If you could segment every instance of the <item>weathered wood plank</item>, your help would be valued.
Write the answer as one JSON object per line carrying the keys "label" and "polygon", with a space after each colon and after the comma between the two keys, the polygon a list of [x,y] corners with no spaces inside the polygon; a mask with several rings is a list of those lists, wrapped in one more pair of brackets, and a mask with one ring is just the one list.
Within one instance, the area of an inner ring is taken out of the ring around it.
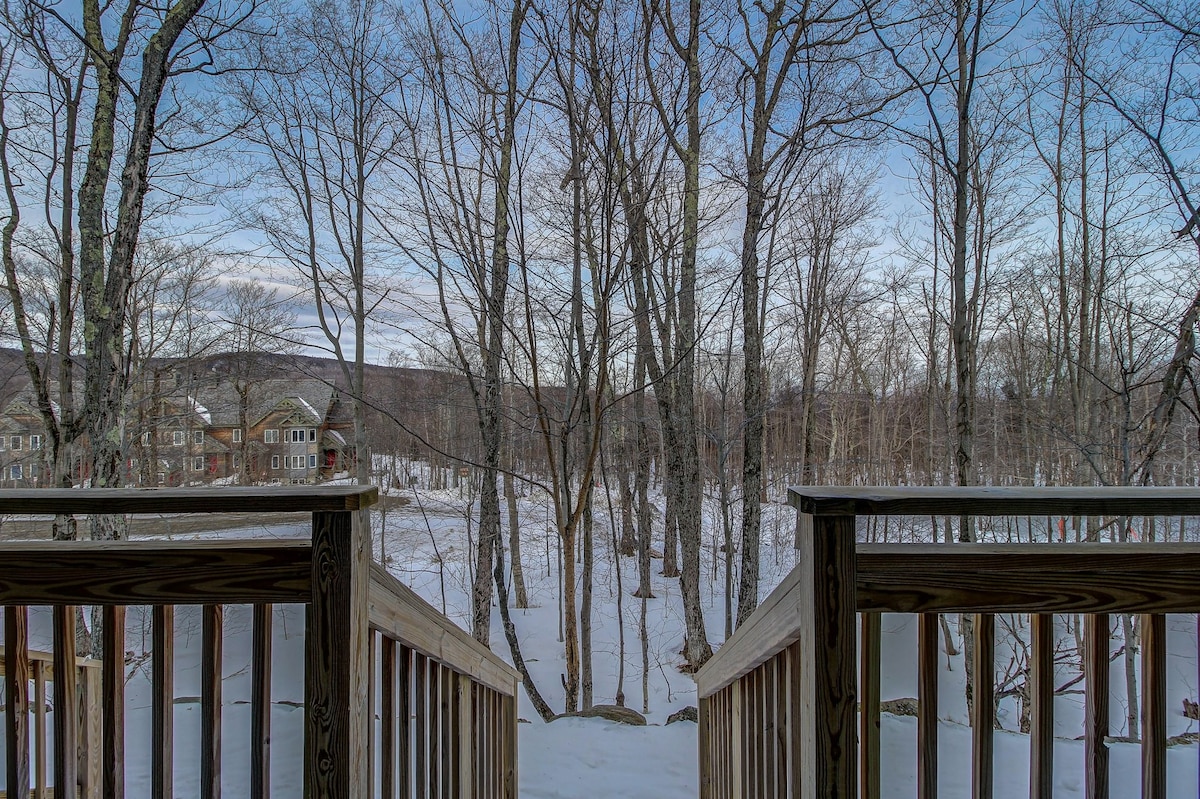
{"label": "weathered wood plank", "polygon": [[993,699],[995,678],[994,669],[995,651],[994,628],[994,617],[988,614],[974,616],[974,662],[972,666],[973,698],[971,709],[972,747],[972,799],[992,799],[994,787],[994,727],[995,719]]}
{"label": "weathered wood plank", "polygon": [[407,646],[443,663],[502,694],[511,694],[513,683],[519,676],[513,668],[454,624],[409,588],[398,581],[377,564],[370,564],[371,584],[369,602],[369,617],[371,626]]}
{"label": "weathered wood plank", "polygon": [[1103,613],[1085,616],[1084,639],[1084,661],[1086,693],[1085,702],[1085,774],[1087,799],[1109,799],[1109,753],[1107,738],[1109,734],[1110,651],[1110,626],[1109,617]]}
{"label": "weathered wood plank", "polygon": [[1167,799],[1166,745],[1167,733],[1166,689],[1166,620],[1163,615],[1142,615],[1140,620],[1142,680],[1142,799]]}
{"label": "weathered wood plank", "polygon": [[412,796],[411,787],[411,741],[412,667],[413,653],[411,649],[402,645],[396,645],[399,649],[399,666],[398,673],[399,697],[398,711],[399,721],[397,743],[399,754],[399,765],[397,771],[397,779],[400,789],[399,793],[400,799],[408,799]]}
{"label": "weathered wood plank", "polygon": [[102,541],[11,543],[0,544],[0,604],[68,605],[73,604],[176,604],[280,602],[308,602],[311,598],[311,545],[302,541],[225,541],[196,542]]}
{"label": "weathered wood plank", "polygon": [[458,760],[458,796],[462,799],[471,799],[474,775],[472,708],[471,704],[472,682],[468,676],[460,674],[456,676],[456,693],[455,697],[457,721],[456,752]]}
{"label": "weathered wood plank", "polygon": [[855,634],[855,546],[853,517],[815,517],[813,535],[800,545],[798,570],[806,576],[800,598],[802,659],[799,680],[802,706],[811,710],[799,719],[798,733],[801,743],[799,770],[801,799],[855,799],[858,779],[855,698],[856,647]]}
{"label": "weathered wood plank", "polygon": [[427,681],[429,660],[418,652],[414,652],[413,657],[415,716],[415,753],[414,774],[416,789],[415,794],[418,799],[427,799],[430,770],[428,758],[428,732],[429,728],[428,705],[428,690]]}
{"label": "weathered wood plank", "polygon": [[793,569],[760,605],[757,609],[714,654],[710,659],[694,676],[699,697],[710,696],[759,665],[778,651],[799,639],[801,626],[799,618],[802,584],[802,576],[799,569]]}
{"label": "weathered wood plank", "polygon": [[789,489],[789,503],[804,514],[854,516],[889,515],[956,515],[967,513],[978,516],[1015,515],[1043,516],[1106,515],[1200,515],[1200,490],[1193,488],[1163,487],[965,487],[950,486],[928,487],[825,487],[796,486]]}
{"label": "weathered wood plank", "polygon": [[1054,683],[1054,616],[1047,614],[1033,614],[1031,621],[1030,697],[1032,705],[1030,736],[1030,799],[1053,799]]}
{"label": "weathered wood plank", "polygon": [[368,507],[378,502],[378,489],[372,486],[338,486],[274,487],[168,488],[96,488],[83,490],[69,489],[7,489],[0,493],[0,514],[58,514],[120,513],[126,514],[318,512],[351,511]]}
{"label": "weathered wood plank", "polygon": [[518,775],[518,728],[517,713],[514,682],[513,691],[500,697],[504,730],[503,743],[503,799],[516,799],[517,795]]}
{"label": "weathered wood plank", "polygon": [[859,545],[857,552],[857,599],[859,611],[1001,613],[1143,612],[1156,613],[1200,611],[1200,545],[1165,543],[1152,545],[1086,544],[1053,544]]}
{"label": "weathered wood plank", "polygon": [[271,793],[270,786],[271,700],[272,636],[272,605],[260,603],[253,606],[251,669],[251,757],[250,793],[251,799],[268,799]]}
{"label": "weathered wood plank", "polygon": [[881,618],[879,613],[863,613],[861,617],[860,672],[860,782],[863,799],[881,799],[880,727],[881,673]]}
{"label": "weathered wood plank", "polygon": [[4,608],[4,683],[6,702],[5,732],[6,778],[7,796],[26,797],[30,792],[29,746],[30,742],[29,719],[29,693],[30,665],[27,653],[28,645],[28,610],[22,606],[9,606]]}
{"label": "weathered wood plank", "polygon": [[396,666],[395,661],[396,643],[384,635],[380,642],[380,710],[381,724],[380,747],[380,784],[382,797],[393,799],[395,792],[395,764],[396,760],[395,735],[397,724],[396,695]]}
{"label": "weathered wood plank", "polygon": [[102,709],[101,714],[103,750],[102,767],[103,794],[106,799],[122,799],[125,792],[125,758],[124,754],[125,724],[124,704],[125,696],[125,606],[105,606],[103,613],[102,648]]}
{"label": "weathered wood plank", "polygon": [[369,576],[369,535],[361,512],[314,513],[312,524],[312,575],[313,601],[307,606],[305,692],[308,728],[305,763],[307,795],[331,799],[357,799],[370,793],[373,780],[367,769],[370,722],[367,704],[368,699],[367,604]]}
{"label": "weathered wood plank", "polygon": [[938,799],[938,697],[939,631],[939,614],[924,613],[919,616],[918,643],[918,719],[917,742],[917,799]]}
{"label": "weathered wood plank", "polygon": [[711,699],[698,699],[698,762],[700,783],[699,788],[699,799],[713,799],[714,795],[713,779],[711,774],[711,770],[713,761],[711,728],[712,722],[710,705]]}
{"label": "weathered wood plank", "polygon": [[74,786],[78,784],[78,703],[76,657],[76,608],[68,606],[54,607],[53,616],[54,677],[53,682],[54,730],[54,757],[53,770],[55,786]]}
{"label": "weathered wood plank", "polygon": [[170,605],[156,605],[152,612],[152,737],[154,743],[151,754],[151,799],[173,799],[173,733],[174,667],[174,607]]}
{"label": "weathered wood plank", "polygon": [[222,748],[221,731],[222,709],[223,609],[221,605],[205,605],[202,609],[201,701],[200,792],[201,799],[221,799],[221,770]]}
{"label": "weathered wood plank", "polygon": [[46,694],[46,679],[45,672],[49,669],[45,661],[38,661],[33,664],[34,690],[34,740],[38,742],[34,763],[34,799],[44,799],[48,796],[47,781],[47,754],[49,747],[43,744],[47,743]]}

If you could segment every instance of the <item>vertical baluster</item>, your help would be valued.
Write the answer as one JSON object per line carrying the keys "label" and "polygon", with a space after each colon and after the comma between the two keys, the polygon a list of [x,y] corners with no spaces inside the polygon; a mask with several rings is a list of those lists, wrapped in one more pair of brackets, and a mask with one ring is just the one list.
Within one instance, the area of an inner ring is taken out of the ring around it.
{"label": "vertical baluster", "polygon": [[1049,614],[1034,614],[1031,618],[1031,634],[1032,642],[1030,672],[1031,687],[1030,696],[1032,704],[1030,746],[1030,799],[1053,799],[1053,752],[1054,650],[1054,616]]}
{"label": "vertical baluster", "polygon": [[201,717],[201,771],[200,794],[203,799],[221,799],[221,731],[223,632],[223,607],[219,605],[203,605],[202,610]]}
{"label": "vertical baluster", "polygon": [[740,679],[734,681],[731,686],[732,694],[732,737],[730,749],[731,753],[731,795],[736,799],[740,799],[745,793],[745,780],[744,747],[743,706],[744,680]]}
{"label": "vertical baluster", "polygon": [[765,763],[765,728],[762,710],[764,697],[763,686],[763,668],[759,667],[751,671],[747,676],[750,686],[749,721],[751,753],[749,760],[751,770],[753,796],[764,797]]}
{"label": "vertical baluster", "polygon": [[1086,693],[1085,716],[1085,763],[1086,799],[1109,799],[1109,752],[1106,740],[1109,733],[1110,653],[1110,620],[1108,614],[1092,614],[1085,617],[1084,637]]}
{"label": "vertical baluster", "polygon": [[918,678],[917,792],[918,799],[936,799],[938,794],[938,711],[939,613],[921,613],[919,617],[918,644],[919,671]]}
{"label": "vertical baluster", "polygon": [[472,720],[472,681],[467,675],[457,674],[457,704],[459,733],[456,745],[458,750],[459,766],[459,796],[463,799],[469,799],[473,794],[473,742],[474,738]]}
{"label": "vertical baluster", "polygon": [[124,606],[110,605],[103,608],[103,619],[102,710],[101,714],[103,747],[102,768],[103,792],[105,799],[121,799],[124,795],[125,771],[124,751],[125,645],[125,610]]}
{"label": "vertical baluster", "polygon": [[1167,793],[1166,756],[1166,619],[1164,614],[1144,614],[1140,618],[1142,646],[1142,799],[1166,799]]}
{"label": "vertical baluster", "polygon": [[994,754],[994,616],[990,614],[977,614],[974,619],[974,635],[975,657],[972,674],[974,690],[971,715],[972,735],[972,799],[991,799],[993,792]]}
{"label": "vertical baluster", "polygon": [[173,799],[173,784],[174,634],[174,606],[156,605],[152,612],[152,712],[151,799]]}
{"label": "vertical baluster", "polygon": [[377,685],[378,673],[376,662],[378,641],[382,635],[375,630],[367,629],[367,668],[368,672],[366,684],[366,722],[367,726],[365,743],[367,750],[366,754],[367,762],[366,785],[369,796],[374,795],[377,760],[376,730],[375,723],[379,693]]}
{"label": "vertical baluster", "polygon": [[[28,616],[26,607],[10,606],[4,608],[4,684],[6,700],[5,736],[6,746],[6,784],[8,796],[25,797],[30,794],[30,775],[29,752],[30,748],[29,713],[29,691],[30,665],[28,657]],[[39,749],[43,745],[39,739]]]}
{"label": "vertical baluster", "polygon": [[860,615],[861,623],[860,670],[860,785],[864,799],[880,799],[880,698],[881,640],[881,615],[877,613],[864,613]]}
{"label": "vertical baluster", "polygon": [[700,778],[699,794],[701,799],[712,799],[713,795],[711,770],[712,759],[710,755],[711,745],[711,737],[710,698],[698,697],[698,767]]}
{"label": "vertical baluster", "polygon": [[775,698],[774,689],[774,658],[765,662],[761,668],[762,674],[763,694],[761,707],[763,716],[762,723],[764,784],[763,796],[774,797],[775,772],[777,768],[775,744],[776,736],[774,713]]}
{"label": "vertical baluster", "polygon": [[37,746],[34,765],[35,788],[34,799],[47,799],[47,755],[49,751],[46,718],[46,662],[40,659],[33,663],[35,712],[34,725],[34,735]]}
{"label": "vertical baluster", "polygon": [[381,707],[380,778],[381,794],[384,799],[393,799],[395,792],[395,732],[397,721],[395,682],[396,678],[395,659],[396,643],[385,635],[380,639],[381,653]]}
{"label": "vertical baluster", "polygon": [[399,703],[398,714],[399,720],[397,746],[399,757],[399,767],[396,775],[400,790],[400,799],[410,799],[412,795],[411,784],[412,741],[411,728],[412,693],[412,663],[413,651],[401,644],[399,650]]}
{"label": "vertical baluster", "polygon": [[502,698],[503,720],[505,733],[504,738],[504,757],[505,767],[504,790],[503,795],[504,799],[516,799],[518,787],[518,751],[517,728],[518,724],[516,698],[517,685],[515,681],[511,687],[512,695]]}
{"label": "vertical baluster", "polygon": [[53,611],[53,632],[54,646],[53,661],[54,753],[54,784],[56,793],[66,786],[76,786],[78,782],[78,707],[76,653],[76,608],[69,606],[56,606]]}
{"label": "vertical baluster", "polygon": [[415,725],[416,749],[414,769],[414,777],[417,799],[427,799],[431,772],[427,756],[428,727],[427,708],[427,659],[419,653],[414,653],[414,662],[413,671],[415,679],[414,699],[415,703]]}
{"label": "vertical baluster", "polygon": [[267,799],[270,795],[271,682],[272,654],[272,605],[259,603],[253,606],[252,634],[251,695],[251,778],[250,793],[251,799]]}
{"label": "vertical baluster", "polygon": [[454,722],[453,703],[454,686],[451,672],[449,668],[439,663],[439,719],[441,748],[441,775],[443,799],[454,799],[454,741],[453,726]]}

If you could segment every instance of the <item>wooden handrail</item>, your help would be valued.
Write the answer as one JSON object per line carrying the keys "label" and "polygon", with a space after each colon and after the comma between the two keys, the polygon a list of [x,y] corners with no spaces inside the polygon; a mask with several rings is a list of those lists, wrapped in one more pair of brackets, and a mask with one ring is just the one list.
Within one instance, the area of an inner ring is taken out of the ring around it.
{"label": "wooden handrail", "polygon": [[249,513],[351,511],[365,509],[378,501],[378,490],[375,486],[338,485],[334,486],[274,487],[149,488],[139,489],[114,488],[82,489],[0,489],[0,514],[164,514],[187,513]]}
{"label": "wooden handrail", "polygon": [[[516,795],[516,672],[370,560],[370,526],[364,510],[378,499],[374,487],[341,486],[310,488],[0,490],[0,514],[111,513],[311,513],[312,540],[0,542],[0,619],[3,623],[0,674],[6,689],[5,738],[6,778],[0,788],[15,797],[35,788],[81,784],[84,797],[124,796],[124,614],[126,605],[152,605],[153,748],[148,793],[153,799],[172,796],[175,605],[202,605],[200,778],[199,799],[220,797],[222,753],[222,655],[226,605],[252,604],[250,799],[270,796],[271,604],[293,603],[306,605],[304,689],[305,725],[304,754],[294,764],[305,769],[305,795],[344,799],[374,796],[373,757],[392,784],[452,787],[455,797],[512,797]],[[88,713],[61,713],[55,718],[53,774],[46,774],[44,759],[30,772],[30,751],[46,754],[44,712],[30,725],[29,680],[41,685],[52,666],[68,673],[53,684],[58,708],[73,706],[77,679],[64,664],[75,662],[76,607],[103,606],[102,660],[87,675]],[[54,653],[46,657],[28,649],[31,605],[52,605]],[[104,742],[101,752],[80,761],[70,755],[83,740]],[[375,734],[377,698],[388,733]],[[408,707],[420,702],[428,727]],[[424,758],[421,747],[437,746],[435,759]],[[427,767],[427,774],[410,773],[409,763]]]}
{"label": "wooden handrail", "polygon": [[369,622],[371,627],[397,642],[438,661],[505,696],[515,696],[519,674],[512,667],[457,626],[441,622],[445,617],[431,605],[377,564],[372,564],[369,600]]}
{"label": "wooden handrail", "polygon": [[1144,637],[1142,657],[1143,798],[1165,798],[1165,613],[1200,613],[1200,544],[1106,544],[1097,543],[856,545],[855,516],[1200,516],[1200,488],[1120,488],[795,487],[788,500],[797,510],[798,565],[695,676],[700,706],[701,797],[750,797],[767,793],[800,797],[880,797],[878,662],[856,663],[855,614],[862,613],[860,653],[868,660],[879,659],[879,612],[920,613],[918,793],[922,799],[937,796],[937,620],[940,613],[972,613],[975,660],[972,670],[976,694],[972,715],[972,792],[980,799],[993,796],[992,702],[994,655],[994,613],[1033,613],[1032,682],[1031,796],[1046,797],[1053,782],[1053,613],[1086,613],[1086,706],[1085,745],[1088,797],[1108,799],[1108,614],[1140,614]]}
{"label": "wooden handrail", "polygon": [[797,486],[789,488],[789,503],[802,513],[818,516],[867,516],[898,515],[951,516],[963,514],[978,516],[1162,515],[1168,516],[1200,515],[1200,488],[1176,487],[928,487],[822,487]]}

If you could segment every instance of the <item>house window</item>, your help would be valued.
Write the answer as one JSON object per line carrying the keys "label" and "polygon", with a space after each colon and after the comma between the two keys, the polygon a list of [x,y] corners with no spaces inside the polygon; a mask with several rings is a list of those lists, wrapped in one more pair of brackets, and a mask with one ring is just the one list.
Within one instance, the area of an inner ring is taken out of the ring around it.
{"label": "house window", "polygon": [[269,444],[275,444],[279,442],[279,429],[266,429],[264,432],[264,443]]}
{"label": "house window", "polygon": [[141,438],[141,442],[143,446],[150,446],[152,442],[152,432],[143,432]]}
{"label": "house window", "polygon": [[18,451],[22,449],[22,439],[20,435],[15,435],[10,437],[10,449],[14,451]]}
{"label": "house window", "polygon": [[204,460],[203,456],[195,456],[193,459],[193,471],[203,471],[204,467]]}
{"label": "house window", "polygon": [[271,458],[271,469],[280,469],[280,456],[274,454]]}
{"label": "house window", "polygon": [[315,468],[317,464],[317,456],[314,454],[308,454],[308,468]]}
{"label": "house window", "polygon": [[232,468],[236,470],[240,469],[241,463],[241,453],[233,453],[232,458]]}
{"label": "house window", "polygon": [[304,466],[305,459],[303,455],[299,455],[295,456],[288,456],[288,468],[293,470],[306,468]]}
{"label": "house window", "polygon": [[30,435],[30,450],[37,450],[41,448],[41,435]]}
{"label": "house window", "polygon": [[316,441],[316,432],[317,434],[316,428],[308,428],[308,440],[311,442]]}
{"label": "house window", "polygon": [[23,467],[19,464],[15,464],[10,467],[10,476],[12,480],[21,480],[23,476]]}
{"label": "house window", "polygon": [[288,431],[289,435],[289,439],[291,443],[303,443],[306,439],[306,433],[304,429],[300,428],[293,428]]}
{"label": "house window", "polygon": [[0,435],[0,451],[4,450],[6,445],[7,439],[4,435]]}
{"label": "house window", "polygon": [[234,443],[238,443],[242,442],[243,438],[242,439],[243,431],[239,428],[232,430],[232,440]]}
{"label": "house window", "polygon": [[204,443],[204,433],[202,430],[193,431],[193,438],[194,444],[201,445]]}
{"label": "house window", "polygon": [[173,444],[176,446],[180,446],[184,444],[184,432],[178,430],[173,432]]}

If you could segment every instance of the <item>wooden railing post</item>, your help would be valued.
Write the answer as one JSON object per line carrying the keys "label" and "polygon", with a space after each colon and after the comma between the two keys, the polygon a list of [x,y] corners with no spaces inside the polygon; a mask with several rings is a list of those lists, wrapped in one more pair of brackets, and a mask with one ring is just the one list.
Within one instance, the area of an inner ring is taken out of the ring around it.
{"label": "wooden railing post", "polygon": [[803,712],[798,721],[799,750],[797,799],[852,799],[857,796],[857,749],[855,696],[856,666],[855,615],[856,610],[855,523],[854,515],[818,515],[813,518],[812,534],[796,536],[803,589],[800,595],[800,669],[798,685]]}
{"label": "wooden railing post", "polygon": [[371,777],[368,768],[370,718],[368,714],[368,597],[370,578],[367,526],[364,511],[314,512],[312,522],[312,601],[307,608],[305,696],[307,714],[305,740],[305,796],[314,799],[362,799],[370,795]]}

